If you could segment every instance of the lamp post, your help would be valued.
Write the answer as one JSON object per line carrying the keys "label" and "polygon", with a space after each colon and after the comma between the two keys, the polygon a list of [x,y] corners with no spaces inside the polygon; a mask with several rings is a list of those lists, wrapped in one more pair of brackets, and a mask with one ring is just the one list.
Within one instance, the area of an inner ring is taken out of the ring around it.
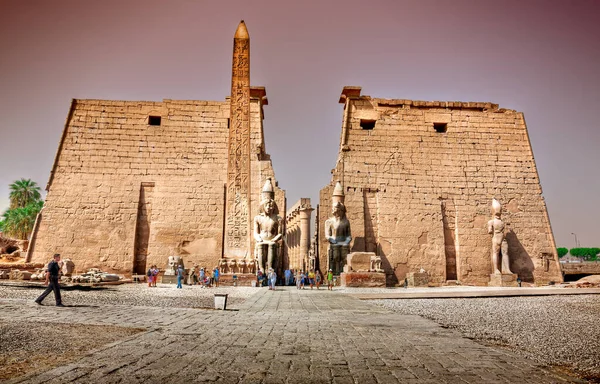
{"label": "lamp post", "polygon": [[577,235],[575,233],[571,233],[573,236],[574,234],[575,242],[575,247],[577,248],[579,247],[578,238],[577,240]]}

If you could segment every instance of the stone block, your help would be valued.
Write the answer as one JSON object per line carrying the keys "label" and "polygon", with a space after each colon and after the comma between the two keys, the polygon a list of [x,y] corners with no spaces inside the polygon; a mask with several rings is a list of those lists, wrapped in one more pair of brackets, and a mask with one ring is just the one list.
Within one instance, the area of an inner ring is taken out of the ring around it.
{"label": "stone block", "polygon": [[408,283],[408,287],[427,287],[429,283],[429,278],[427,272],[409,272],[406,277]]}
{"label": "stone block", "polygon": [[340,285],[343,287],[363,287],[382,288],[386,286],[386,277],[385,273],[377,272],[345,272],[340,274]]}
{"label": "stone block", "polygon": [[[252,286],[252,281],[256,281],[256,274],[251,274],[246,273],[242,274],[224,274],[220,275],[219,280],[219,286],[234,286],[234,282],[236,286],[244,286],[248,287]],[[236,279],[232,278],[236,275]]]}
{"label": "stone block", "polygon": [[517,281],[518,275],[516,274],[490,274],[490,280],[487,286],[504,287],[517,287],[518,285]]}
{"label": "stone block", "polygon": [[370,271],[371,267],[371,261],[372,257],[377,256],[372,252],[352,252],[347,255],[347,263],[344,268],[344,272],[366,272]]}
{"label": "stone block", "polygon": [[14,270],[12,270],[10,274],[10,278],[13,280],[30,280],[31,278],[32,273],[28,271]]}
{"label": "stone block", "polygon": [[177,276],[171,275],[163,274],[161,278],[160,282],[164,284],[176,284],[177,282]]}

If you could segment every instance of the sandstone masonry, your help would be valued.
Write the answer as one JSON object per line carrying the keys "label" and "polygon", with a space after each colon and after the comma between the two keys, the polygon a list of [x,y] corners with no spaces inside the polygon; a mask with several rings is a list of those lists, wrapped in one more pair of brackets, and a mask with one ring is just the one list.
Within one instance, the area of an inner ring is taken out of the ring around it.
{"label": "sandstone masonry", "polygon": [[[544,283],[562,281],[555,245],[523,114],[491,103],[455,102],[434,102],[378,99],[360,95],[360,87],[345,87],[340,102],[345,105],[338,158],[330,182],[320,193],[319,223],[330,215],[332,190],[338,179],[344,187],[347,214],[352,226],[353,241],[351,251],[374,252],[382,257],[388,285],[403,283],[408,272],[419,272],[422,267],[429,275],[429,283],[437,285],[456,281],[468,284],[487,285],[491,271],[491,239],[485,224],[491,218],[490,205],[494,197],[502,203],[507,226],[506,237],[509,245],[512,271],[526,282]],[[319,232],[319,264],[322,270],[326,264],[327,240]]]}

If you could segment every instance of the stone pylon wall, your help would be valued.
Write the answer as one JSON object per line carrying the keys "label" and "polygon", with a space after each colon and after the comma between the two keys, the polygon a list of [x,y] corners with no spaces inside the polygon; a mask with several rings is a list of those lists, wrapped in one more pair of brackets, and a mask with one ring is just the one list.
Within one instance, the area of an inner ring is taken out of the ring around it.
{"label": "stone pylon wall", "polygon": [[[367,96],[346,98],[339,155],[330,184],[320,191],[320,223],[331,215],[331,197],[335,181],[340,180],[344,186],[346,207],[353,234],[352,251],[374,251],[381,255],[389,286],[402,282],[406,274],[424,268],[429,274],[430,283],[441,284],[448,280],[458,280],[463,283],[486,285],[491,271],[491,235],[487,234],[487,221],[492,218],[491,203],[493,196],[503,204],[503,219],[507,224],[506,236],[510,247],[511,269],[525,281],[541,283],[562,281],[552,233],[523,114],[488,103],[436,102],[372,99]],[[326,263],[327,243],[320,232],[320,263]],[[433,124],[441,130],[446,126],[446,132],[437,132]]]}
{"label": "stone pylon wall", "polygon": [[[133,272],[136,248],[144,247],[143,236],[147,236],[146,265],[156,264],[161,268],[165,268],[169,254],[182,256],[186,265],[197,264],[211,268],[217,266],[223,250],[224,201],[227,166],[227,153],[229,102],[163,100],[159,102],[88,100],[73,100],[48,185],[48,193],[38,228],[34,231],[30,260],[40,262],[46,262],[57,252],[74,261],[77,270],[95,267],[122,272]],[[251,154],[253,206],[259,207],[258,195],[266,177],[273,177],[273,170],[262,140],[262,99],[252,99],[251,104],[251,140],[255,148],[261,147],[262,151]],[[285,210],[285,194],[276,187],[276,200]],[[149,125],[149,116],[161,116],[161,126]]]}

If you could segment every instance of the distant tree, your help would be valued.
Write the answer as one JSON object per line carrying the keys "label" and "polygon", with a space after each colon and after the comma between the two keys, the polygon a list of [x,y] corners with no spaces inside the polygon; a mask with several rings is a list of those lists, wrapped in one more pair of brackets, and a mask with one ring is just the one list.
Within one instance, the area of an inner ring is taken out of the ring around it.
{"label": "distant tree", "polygon": [[2,214],[2,221],[0,221],[0,227],[2,231],[6,236],[25,240],[29,237],[33,229],[37,215],[43,207],[44,201],[38,200],[24,207],[9,209]]}
{"label": "distant tree", "polygon": [[567,248],[559,247],[561,248],[557,248],[557,252],[559,257],[560,258],[564,257],[569,251]]}
{"label": "distant tree", "polygon": [[10,209],[18,208],[22,208],[27,206],[32,203],[39,201],[41,199],[40,188],[37,183],[29,179],[25,179],[21,179],[16,181],[9,185],[10,193],[9,197],[10,199]]}
{"label": "distant tree", "polygon": [[600,252],[600,248],[595,247],[593,248],[573,248],[569,251],[571,255],[578,257],[580,257],[587,261],[594,261],[598,260],[598,255]]}

